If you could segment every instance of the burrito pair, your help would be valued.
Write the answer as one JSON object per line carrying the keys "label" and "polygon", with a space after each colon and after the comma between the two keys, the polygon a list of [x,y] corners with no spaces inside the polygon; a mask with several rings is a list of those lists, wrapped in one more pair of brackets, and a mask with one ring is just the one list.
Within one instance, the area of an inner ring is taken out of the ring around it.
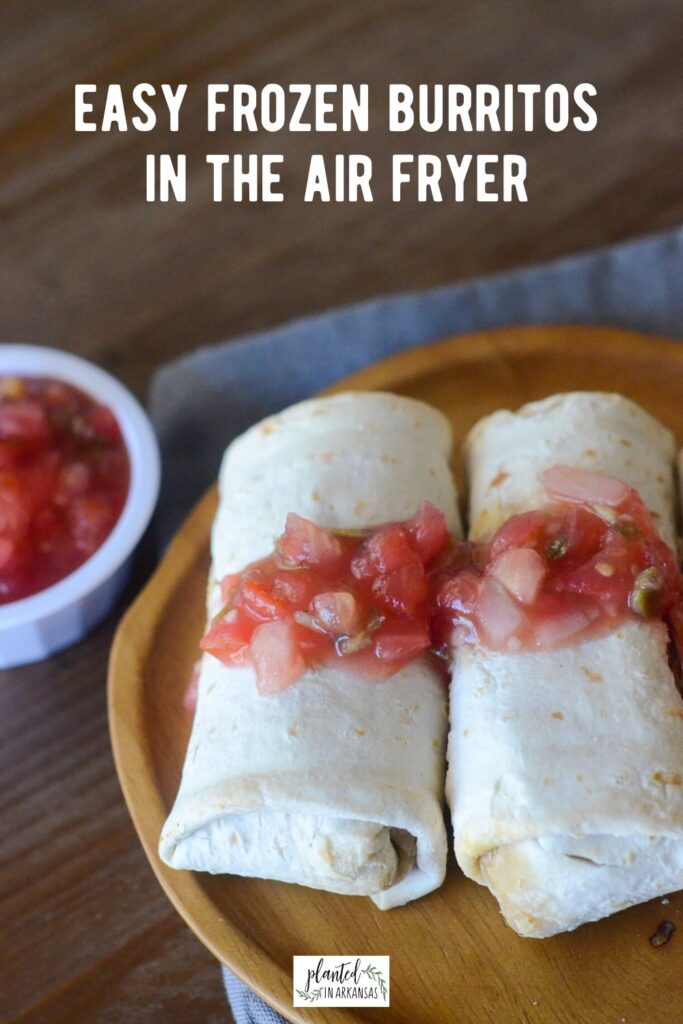
{"label": "burrito pair", "polygon": [[[456,854],[464,873],[492,889],[509,923],[521,934],[541,936],[565,930],[683,885],[683,707],[667,659],[667,632],[661,622],[629,622],[608,635],[552,651],[494,653],[481,646],[454,645],[449,717],[444,681],[430,658],[419,656],[384,682],[370,682],[351,673],[318,667],[272,698],[259,695],[251,666],[225,666],[206,653],[201,663],[198,705],[178,796],[161,836],[160,855],[172,867],[277,879],[348,894],[367,895],[382,909],[398,906],[438,888],[445,876],[447,841],[442,809],[444,789],[451,808]],[[425,498],[441,510],[456,538],[462,535],[451,468],[450,426],[441,414],[420,402],[387,394],[350,393],[303,403],[254,427],[229,447],[221,469],[219,510],[213,527],[208,619],[222,607],[219,581],[270,553],[289,512],[324,526],[349,532],[409,518]],[[485,419],[467,439],[471,536],[485,540],[510,517],[547,501],[539,480],[544,470],[560,463],[614,476],[638,490],[668,544],[674,544],[673,438],[636,405],[616,395],[571,394]]]}

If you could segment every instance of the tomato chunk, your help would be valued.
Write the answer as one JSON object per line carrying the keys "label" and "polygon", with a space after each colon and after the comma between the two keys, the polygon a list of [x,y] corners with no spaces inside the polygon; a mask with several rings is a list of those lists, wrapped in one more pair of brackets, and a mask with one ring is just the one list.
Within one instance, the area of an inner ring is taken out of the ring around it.
{"label": "tomato chunk", "polygon": [[466,611],[472,607],[478,599],[479,594],[480,576],[471,570],[463,570],[458,572],[452,577],[446,579],[437,595],[437,603],[439,607],[457,613]]}
{"label": "tomato chunk", "polygon": [[328,585],[326,577],[312,571],[302,570],[283,571],[276,575],[273,582],[273,594],[296,609],[303,609],[307,607],[316,595]]}
{"label": "tomato chunk", "polygon": [[546,525],[546,517],[542,511],[533,511],[514,516],[501,526],[492,539],[490,547],[490,557],[494,558],[509,548],[518,548],[538,545],[543,536]]}
{"label": "tomato chunk", "polygon": [[291,512],[287,517],[285,531],[277,542],[277,550],[285,561],[295,565],[318,568],[322,570],[333,570],[339,563],[343,555],[341,540],[331,531],[320,527],[308,520]]}
{"label": "tomato chunk", "polygon": [[407,530],[399,524],[395,524],[382,529],[367,540],[362,547],[357,557],[353,559],[351,566],[352,572],[359,578],[392,572],[404,566],[419,561],[411,546]]}
{"label": "tomato chunk", "polygon": [[430,562],[442,549],[449,539],[449,532],[445,517],[441,511],[430,502],[425,500],[421,504],[415,516],[406,523],[406,532],[413,548],[417,551],[423,564]]}
{"label": "tomato chunk", "polygon": [[287,604],[276,596],[269,588],[266,583],[257,578],[244,578],[239,587],[235,600],[252,618],[261,621],[273,620],[288,612]]}
{"label": "tomato chunk", "polygon": [[115,521],[109,503],[104,496],[96,495],[86,495],[74,498],[68,511],[68,519],[73,543],[75,547],[86,555],[90,555],[99,548],[106,537],[111,531]]}
{"label": "tomato chunk", "polygon": [[7,402],[0,404],[0,441],[10,441],[27,448],[40,448],[48,442],[50,430],[47,415],[39,402],[35,400],[20,400],[12,402]]}
{"label": "tomato chunk", "polygon": [[426,622],[422,620],[416,619],[405,621],[397,620],[382,626],[377,631],[374,642],[374,651],[377,658],[384,662],[399,663],[405,664],[428,648],[430,641],[429,633]]}
{"label": "tomato chunk", "polygon": [[225,664],[243,664],[255,629],[253,623],[236,609],[231,612],[229,617],[212,625],[205,634],[200,643],[200,648],[212,655]]}
{"label": "tomato chunk", "polygon": [[101,405],[92,405],[85,413],[83,417],[83,432],[92,437],[110,444],[116,444],[120,439],[120,430],[118,422],[109,408]]}
{"label": "tomato chunk", "polygon": [[33,503],[31,494],[22,489],[20,477],[14,472],[0,473],[0,536],[17,541],[28,531],[31,519]]}
{"label": "tomato chunk", "polygon": [[387,573],[382,574],[376,577],[372,585],[373,594],[377,597],[380,606],[404,616],[412,614],[416,608],[426,600],[428,595],[428,588],[425,573],[421,564],[413,562]]}
{"label": "tomato chunk", "polygon": [[606,539],[607,525],[601,517],[581,505],[567,507],[561,516],[551,518],[549,529],[550,534],[546,548],[546,555],[564,569],[569,565],[579,564],[595,555],[603,546]]}

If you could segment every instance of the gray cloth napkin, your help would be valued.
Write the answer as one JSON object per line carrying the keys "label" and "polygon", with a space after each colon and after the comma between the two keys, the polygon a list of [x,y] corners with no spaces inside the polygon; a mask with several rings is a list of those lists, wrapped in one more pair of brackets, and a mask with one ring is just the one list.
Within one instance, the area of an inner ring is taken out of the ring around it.
{"label": "gray cloth napkin", "polygon": [[[655,236],[533,268],[433,290],[389,296],[301,320],[281,327],[196,351],[165,366],[154,376],[150,404],[162,447],[164,477],[158,522],[161,542],[166,543],[191,505],[216,476],[221,455],[228,442],[258,419],[306,397],[335,380],[395,352],[447,336],[508,325],[540,323],[578,323],[611,325],[675,337],[683,335],[683,227]],[[226,989],[237,1024],[272,1024],[283,1019],[223,968]]]}

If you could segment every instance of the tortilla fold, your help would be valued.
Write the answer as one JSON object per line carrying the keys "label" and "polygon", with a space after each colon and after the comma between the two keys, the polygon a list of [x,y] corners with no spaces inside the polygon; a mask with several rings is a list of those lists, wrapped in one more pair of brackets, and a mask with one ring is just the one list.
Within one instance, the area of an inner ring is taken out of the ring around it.
{"label": "tortilla fold", "polygon": [[[382,909],[400,905],[440,886],[445,873],[447,843],[442,809],[447,725],[446,688],[427,658],[419,658],[382,683],[359,679],[338,667],[309,670],[294,686],[272,697],[259,696],[251,667],[227,667],[205,654],[201,664],[198,705],[177,799],[159,841],[162,859],[172,867],[277,879],[341,893],[367,895]],[[208,602],[208,616],[214,615],[221,601],[216,581],[271,553],[290,511],[330,528],[357,529],[411,517],[425,498],[443,510],[451,529],[461,531],[450,467],[450,427],[442,415],[422,402],[381,393],[348,393],[302,403],[255,426],[228,448],[219,476],[220,502],[212,533],[212,568]]]}
{"label": "tortilla fold", "polygon": [[[493,653],[476,646],[456,651],[450,695],[451,721],[448,750],[447,798],[451,808],[456,856],[465,874],[490,888],[509,924],[521,935],[543,938],[683,887],[683,705],[667,657],[668,629],[662,623],[632,620],[606,636],[547,652]],[[663,538],[674,544],[674,440],[665,428],[633,402],[614,394],[570,393],[525,406],[517,413],[499,412],[477,424],[467,439],[472,535],[485,540],[511,516],[547,503],[538,476],[553,465],[563,464],[613,475],[637,488],[654,517]]]}

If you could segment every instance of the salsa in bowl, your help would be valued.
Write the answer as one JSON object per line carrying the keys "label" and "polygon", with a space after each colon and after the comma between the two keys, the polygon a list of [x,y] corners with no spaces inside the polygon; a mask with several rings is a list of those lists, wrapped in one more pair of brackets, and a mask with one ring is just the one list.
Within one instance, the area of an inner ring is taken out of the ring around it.
{"label": "salsa in bowl", "polygon": [[109,374],[82,359],[54,349],[16,345],[0,346],[0,668],[39,660],[80,638],[109,611],[127,576],[131,554],[150,520],[158,494],[160,474],[158,448],[149,420],[134,397]]}
{"label": "salsa in bowl", "polygon": [[62,580],[86,561],[104,542],[123,512],[130,484],[130,462],[119,424],[112,410],[71,384],[52,378],[0,375],[0,606],[33,595]]}

